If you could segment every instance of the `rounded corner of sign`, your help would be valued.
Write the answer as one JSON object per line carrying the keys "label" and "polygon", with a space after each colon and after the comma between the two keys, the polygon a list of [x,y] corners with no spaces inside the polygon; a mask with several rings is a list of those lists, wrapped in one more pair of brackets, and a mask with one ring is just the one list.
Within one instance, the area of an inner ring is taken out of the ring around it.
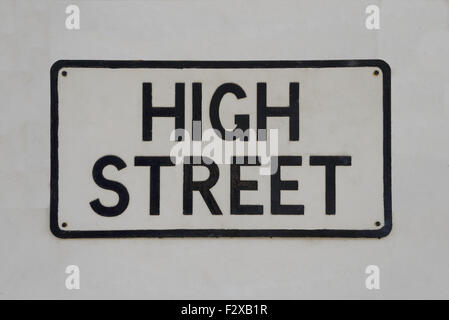
{"label": "rounded corner of sign", "polygon": [[383,74],[389,76],[391,73],[391,68],[389,64],[384,60],[380,59],[376,59],[378,60],[374,60],[374,66],[378,67],[381,70]]}
{"label": "rounded corner of sign", "polygon": [[57,223],[51,223],[50,226],[50,230],[52,234],[56,237],[60,239],[65,239],[69,238],[69,232],[63,230],[59,227]]}
{"label": "rounded corner of sign", "polygon": [[377,238],[380,239],[384,238],[390,235],[392,230],[392,224],[390,223],[386,223],[381,229],[377,230]]}
{"label": "rounded corner of sign", "polygon": [[56,76],[58,76],[57,75],[61,69],[67,66],[67,60],[58,60],[54,62],[51,67],[50,70],[51,75]]}

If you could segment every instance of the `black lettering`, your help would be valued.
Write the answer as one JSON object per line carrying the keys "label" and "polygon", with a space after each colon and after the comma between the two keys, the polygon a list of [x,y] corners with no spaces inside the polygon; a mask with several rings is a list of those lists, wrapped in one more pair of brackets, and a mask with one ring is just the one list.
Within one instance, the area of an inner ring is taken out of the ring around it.
{"label": "black lettering", "polygon": [[[281,166],[302,166],[302,156],[280,156],[277,158],[277,162],[272,160],[272,166],[276,165],[278,166],[276,171],[271,177],[271,214],[276,215],[304,215],[304,205],[281,205],[281,190],[298,190],[298,181],[288,180],[281,180]],[[272,168],[273,171],[277,168]]]}
{"label": "black lettering", "polygon": [[260,166],[260,162],[258,158],[251,157],[233,157],[231,167],[231,214],[238,215],[259,215],[263,214],[263,205],[240,205],[240,190],[248,190],[253,191],[258,189],[258,182],[253,180],[248,180],[242,181],[240,178],[240,166]]}
{"label": "black lettering", "polygon": [[119,157],[112,155],[108,155],[97,160],[93,167],[92,173],[93,179],[98,186],[104,189],[116,192],[119,198],[118,203],[114,206],[109,207],[103,206],[98,198],[90,203],[91,208],[99,215],[105,217],[114,217],[120,215],[126,210],[129,203],[129,194],[125,186],[118,182],[106,179],[103,175],[103,170],[106,166],[111,165],[117,168],[119,171],[126,168],[126,163]]}
{"label": "black lettering", "polygon": [[[152,83],[143,83],[142,97],[143,105],[142,127],[143,141],[151,141],[152,139],[153,117],[175,117],[175,129],[184,129],[185,121],[185,83],[175,83],[175,107],[154,107],[152,101]],[[181,140],[180,136],[177,140]]]}
{"label": "black lettering", "polygon": [[174,166],[174,164],[169,157],[154,157],[140,156],[136,156],[134,161],[135,166],[147,166],[151,168],[150,171],[150,215],[160,215],[160,166]]}
{"label": "black lettering", "polygon": [[192,86],[192,141],[201,141],[202,139],[202,83],[193,83]]}
{"label": "black lettering", "polygon": [[[210,190],[217,182],[219,178],[219,167],[210,159],[202,157],[191,157],[189,162],[187,158],[184,162],[184,175],[183,182],[184,186],[183,205],[183,215],[192,215],[193,197],[193,191],[199,191],[210,211],[214,215],[222,215],[222,211],[221,211]],[[207,180],[203,181],[193,181],[193,166],[204,166],[208,168],[209,172],[209,176]]]}
{"label": "black lettering", "polygon": [[236,128],[232,131],[228,131],[224,129],[220,120],[219,113],[219,109],[221,101],[226,93],[230,93],[234,94],[238,100],[246,97],[246,94],[242,88],[238,85],[234,83],[226,83],[219,86],[214,93],[211,99],[210,108],[210,118],[213,128],[219,131],[221,135],[222,139],[229,141],[236,140],[238,136],[242,140],[247,141],[249,137],[245,133],[249,128],[249,115],[235,115],[235,120]]}
{"label": "black lettering", "polygon": [[[289,88],[289,107],[267,107],[267,87],[266,83],[257,83],[257,130],[266,130],[267,126],[267,117],[289,117],[289,141],[299,141],[299,83],[290,83]],[[258,140],[266,140],[266,134],[264,135],[258,133]]]}
{"label": "black lettering", "polygon": [[336,215],[336,166],[351,166],[351,156],[310,156],[310,166],[325,166],[326,168],[326,215]]}

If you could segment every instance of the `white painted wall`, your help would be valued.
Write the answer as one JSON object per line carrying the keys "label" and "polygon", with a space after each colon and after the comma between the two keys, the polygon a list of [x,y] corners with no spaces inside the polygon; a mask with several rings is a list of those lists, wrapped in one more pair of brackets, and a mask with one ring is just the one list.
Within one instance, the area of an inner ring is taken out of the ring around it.
{"label": "white painted wall", "polygon": [[[449,26],[449,1],[390,1],[203,1],[28,1],[0,0],[0,298],[302,298],[449,298]],[[52,63],[59,59],[226,60],[253,60],[364,59],[383,58],[392,68],[393,233],[381,240],[279,239],[182,239],[62,240],[55,238],[49,231],[50,115],[50,93],[49,70]],[[81,8],[81,30],[70,31],[65,28],[65,7],[73,2]],[[371,32],[365,28],[365,7],[375,3],[381,8],[381,30]],[[373,292],[365,288],[365,267],[371,264],[379,265],[381,272],[381,289]],[[69,291],[65,286],[65,267],[72,264],[79,265],[81,274],[81,289]]]}

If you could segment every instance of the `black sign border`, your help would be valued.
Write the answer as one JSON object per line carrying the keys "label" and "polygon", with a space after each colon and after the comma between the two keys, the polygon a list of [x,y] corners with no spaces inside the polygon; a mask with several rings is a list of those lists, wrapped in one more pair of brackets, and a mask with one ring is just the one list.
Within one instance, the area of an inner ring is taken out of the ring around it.
{"label": "black sign border", "polygon": [[[384,238],[392,231],[392,202],[391,179],[391,68],[384,60],[372,59],[374,60],[332,60],[300,61],[135,61],[125,60],[121,61],[91,60],[59,60],[53,64],[50,71],[51,85],[51,163],[50,186],[50,230],[58,238],[162,238],[174,237],[178,238],[187,237],[291,237],[352,238]],[[383,175],[384,185],[384,226],[376,230],[343,230],[321,229],[307,230],[293,229],[268,229],[250,230],[228,229],[184,229],[162,230],[114,230],[92,231],[72,231],[60,229],[58,221],[58,201],[59,195],[58,186],[59,174],[58,151],[58,128],[59,124],[58,107],[58,75],[61,69],[69,67],[88,68],[167,68],[171,69],[198,68],[204,69],[235,68],[249,69],[258,68],[321,68],[344,67],[376,67],[382,70],[383,80],[383,143],[384,171]]]}

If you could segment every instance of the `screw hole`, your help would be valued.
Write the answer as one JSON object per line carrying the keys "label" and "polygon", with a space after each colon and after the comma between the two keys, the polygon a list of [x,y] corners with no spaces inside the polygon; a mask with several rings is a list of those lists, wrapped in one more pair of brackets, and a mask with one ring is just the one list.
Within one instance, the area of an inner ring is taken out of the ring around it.
{"label": "screw hole", "polygon": [[66,77],[67,75],[67,71],[62,71],[61,75],[62,73],[62,76]]}
{"label": "screw hole", "polygon": [[377,221],[375,224],[375,226],[380,227],[381,226],[381,222]]}
{"label": "screw hole", "polygon": [[62,227],[65,228],[69,225],[68,224],[64,222],[63,224],[62,222]]}
{"label": "screw hole", "polygon": [[374,76],[377,76],[381,73],[377,70],[375,70],[373,73]]}

